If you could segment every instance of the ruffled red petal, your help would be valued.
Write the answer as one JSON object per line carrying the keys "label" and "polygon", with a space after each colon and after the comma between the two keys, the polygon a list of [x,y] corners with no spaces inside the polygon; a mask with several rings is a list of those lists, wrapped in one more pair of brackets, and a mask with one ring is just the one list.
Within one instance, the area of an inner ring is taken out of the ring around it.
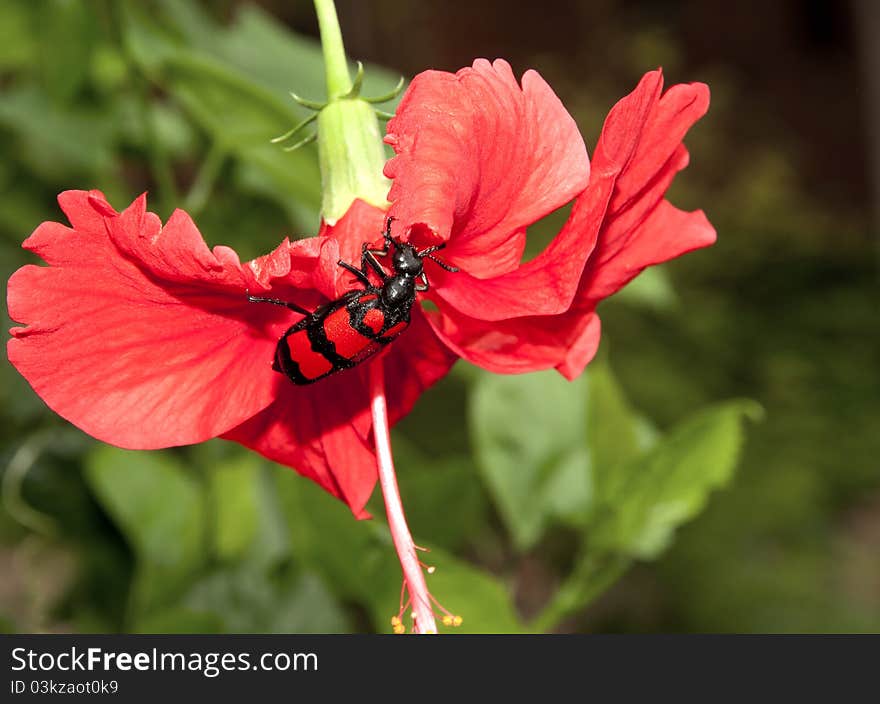
{"label": "ruffled red petal", "polygon": [[[595,249],[587,265],[578,295],[578,299],[596,302],[614,293],[648,266],[664,262],[688,252],[715,243],[715,231],[702,212],[674,216],[671,211],[679,212],[663,199],[675,175],[688,164],[688,154],[681,141],[691,126],[706,113],[709,105],[709,89],[705,84],[676,84],[651,105],[637,144],[626,164],[615,180],[613,193]],[[596,152],[595,163],[605,162],[605,145],[621,139],[606,126]],[[663,83],[659,72],[645,76],[658,83],[658,92]],[[625,130],[627,125],[621,124],[618,129]]]}
{"label": "ruffled red petal", "polygon": [[436,300],[443,317],[431,320],[442,340],[461,356],[494,372],[522,372],[555,367],[567,377],[577,376],[596,351],[600,329],[594,306],[648,266],[714,242],[714,231],[702,213],[682,213],[662,199],[675,174],[687,164],[687,152],[681,144],[685,132],[708,108],[708,89],[701,84],[675,86],[662,96],[662,74],[658,71],[647,74],[633,92],[614,106],[607,119],[593,158],[589,187],[578,197],[566,224],[548,248],[536,258],[515,271],[484,281],[459,273],[447,275]]}
{"label": "ruffled red petal", "polygon": [[[283,330],[273,307],[248,303],[244,291],[249,287],[269,288],[275,271],[242,266],[233,251],[222,247],[211,253],[187,214],[177,211],[163,229],[156,215],[146,212],[144,196],[118,216],[99,192],[67,191],[58,198],[74,229],[52,222],[43,223],[23,245],[43,258],[50,266],[27,265],[15,273],[8,284],[9,316],[26,326],[12,329],[8,358],[52,409],[96,438],[125,448],[146,449],[193,443],[219,435],[269,405],[275,397],[275,375],[270,368],[275,342]],[[273,255],[276,268],[290,246],[283,244]]]}
{"label": "ruffled red petal", "polygon": [[[393,202],[390,213],[425,236],[449,242],[443,256],[474,277],[495,276],[518,266],[522,252],[525,227],[573,199],[588,183],[589,163],[583,141],[574,122],[552,90],[534,70],[525,72],[520,88],[507,62],[479,60],[455,74],[427,70],[414,79],[389,125],[386,140],[398,153],[385,167],[386,176],[395,179],[388,197]],[[443,281],[438,272],[436,286],[442,289]]]}
{"label": "ruffled red petal", "polygon": [[[496,373],[523,373],[558,367],[565,363],[569,351],[576,347],[584,356],[589,350],[589,359],[595,354],[599,339],[598,317],[595,313],[567,316],[534,316],[499,321],[490,325],[454,311],[449,311],[430,320],[441,340],[458,355],[470,362]],[[586,329],[590,330],[591,336],[588,343]]]}

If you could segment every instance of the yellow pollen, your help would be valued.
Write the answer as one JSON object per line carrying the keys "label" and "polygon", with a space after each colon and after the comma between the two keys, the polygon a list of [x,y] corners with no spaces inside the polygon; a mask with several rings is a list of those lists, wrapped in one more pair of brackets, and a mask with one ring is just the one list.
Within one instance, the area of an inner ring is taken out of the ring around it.
{"label": "yellow pollen", "polygon": [[397,616],[393,616],[391,619],[391,624],[394,628],[395,627],[401,624],[401,619]]}
{"label": "yellow pollen", "polygon": [[452,620],[452,624],[454,627],[458,627],[462,625],[463,620],[461,616],[459,615],[455,615]]}
{"label": "yellow pollen", "polygon": [[428,569],[426,570],[428,574],[432,574],[435,572],[436,568],[436,567],[432,565],[426,568]]}
{"label": "yellow pollen", "polygon": [[398,635],[405,634],[406,630],[405,626],[401,623],[396,623],[393,628],[393,632]]}
{"label": "yellow pollen", "polygon": [[453,617],[449,615],[444,615],[442,619],[443,625],[448,626],[452,626],[453,624]]}

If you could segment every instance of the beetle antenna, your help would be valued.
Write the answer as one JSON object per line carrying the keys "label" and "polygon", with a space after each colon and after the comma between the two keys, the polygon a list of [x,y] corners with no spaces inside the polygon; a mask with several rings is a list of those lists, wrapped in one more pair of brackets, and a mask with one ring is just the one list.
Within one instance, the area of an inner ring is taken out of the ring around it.
{"label": "beetle antenna", "polygon": [[421,258],[429,255],[434,252],[442,249],[446,247],[446,243],[444,241],[443,243],[436,245],[431,246],[423,250],[417,252],[417,256]]}
{"label": "beetle antenna", "polygon": [[455,267],[428,253],[426,257],[431,260],[438,264],[440,267],[449,272],[454,273],[458,272],[460,270],[456,267]]}

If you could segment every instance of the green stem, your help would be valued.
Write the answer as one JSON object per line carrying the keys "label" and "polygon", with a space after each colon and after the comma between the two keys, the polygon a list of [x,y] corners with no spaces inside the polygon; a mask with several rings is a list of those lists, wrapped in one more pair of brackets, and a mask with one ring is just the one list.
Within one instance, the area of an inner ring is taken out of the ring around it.
{"label": "green stem", "polygon": [[226,156],[225,150],[220,146],[218,142],[214,142],[201,165],[194,181],[184,201],[184,209],[188,211],[190,215],[194,216],[201,212],[207,203]]}
{"label": "green stem", "polygon": [[324,59],[328,100],[332,101],[348,93],[352,87],[343,41],[333,0],[314,0],[319,26]]}
{"label": "green stem", "polygon": [[35,509],[27,503],[23,496],[23,486],[26,476],[47,445],[49,438],[46,432],[34,434],[19,447],[10,460],[3,475],[2,482],[2,500],[8,514],[22,525],[44,536],[52,536],[56,534],[56,523],[51,517]]}
{"label": "green stem", "polygon": [[548,632],[565,619],[574,615],[584,608],[625,573],[631,564],[631,560],[623,556],[615,555],[598,558],[584,557],[572,573],[561,586],[551,601],[534,620],[531,625],[536,632]]}

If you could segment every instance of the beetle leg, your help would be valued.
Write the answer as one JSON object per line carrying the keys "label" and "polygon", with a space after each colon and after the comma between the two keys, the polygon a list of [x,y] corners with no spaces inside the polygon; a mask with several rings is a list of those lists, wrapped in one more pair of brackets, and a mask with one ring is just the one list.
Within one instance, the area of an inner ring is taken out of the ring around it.
{"label": "beetle leg", "polygon": [[376,258],[377,254],[384,257],[389,252],[387,247],[383,250],[371,250],[367,248],[367,244],[365,242],[362,246],[361,270],[366,276],[367,267],[371,266],[377,275],[384,281],[388,276],[382,266]]}
{"label": "beetle leg", "polygon": [[365,271],[357,268],[353,265],[340,259],[337,264],[351,273],[359,279],[366,287],[370,287],[372,285]]}
{"label": "beetle leg", "polygon": [[338,264],[356,276],[365,286],[369,287],[373,284],[369,281],[368,270],[371,267],[383,282],[388,278],[388,275],[383,267],[376,258],[378,255],[382,257],[387,256],[393,243],[391,235],[391,223],[395,218],[389,217],[386,222],[386,227],[383,234],[384,238],[384,247],[381,249],[369,249],[366,242],[362,243],[361,261],[361,265],[359,269],[350,264],[343,261],[339,260]]}
{"label": "beetle leg", "polygon": [[429,284],[426,273],[423,271],[419,276],[423,284],[415,284],[415,290],[420,292],[429,291]]}
{"label": "beetle leg", "polygon": [[391,247],[394,243],[391,232],[391,224],[396,218],[392,217],[388,217],[386,221],[386,226],[383,233],[384,241],[384,247],[381,249],[372,249],[368,250],[365,242],[362,246],[362,252],[369,252],[375,255],[381,256],[383,257],[387,255]]}
{"label": "beetle leg", "polygon": [[284,307],[304,315],[311,315],[311,312],[293,303],[284,301],[279,299],[260,297],[252,296],[248,294],[247,298],[249,302],[268,303]]}

